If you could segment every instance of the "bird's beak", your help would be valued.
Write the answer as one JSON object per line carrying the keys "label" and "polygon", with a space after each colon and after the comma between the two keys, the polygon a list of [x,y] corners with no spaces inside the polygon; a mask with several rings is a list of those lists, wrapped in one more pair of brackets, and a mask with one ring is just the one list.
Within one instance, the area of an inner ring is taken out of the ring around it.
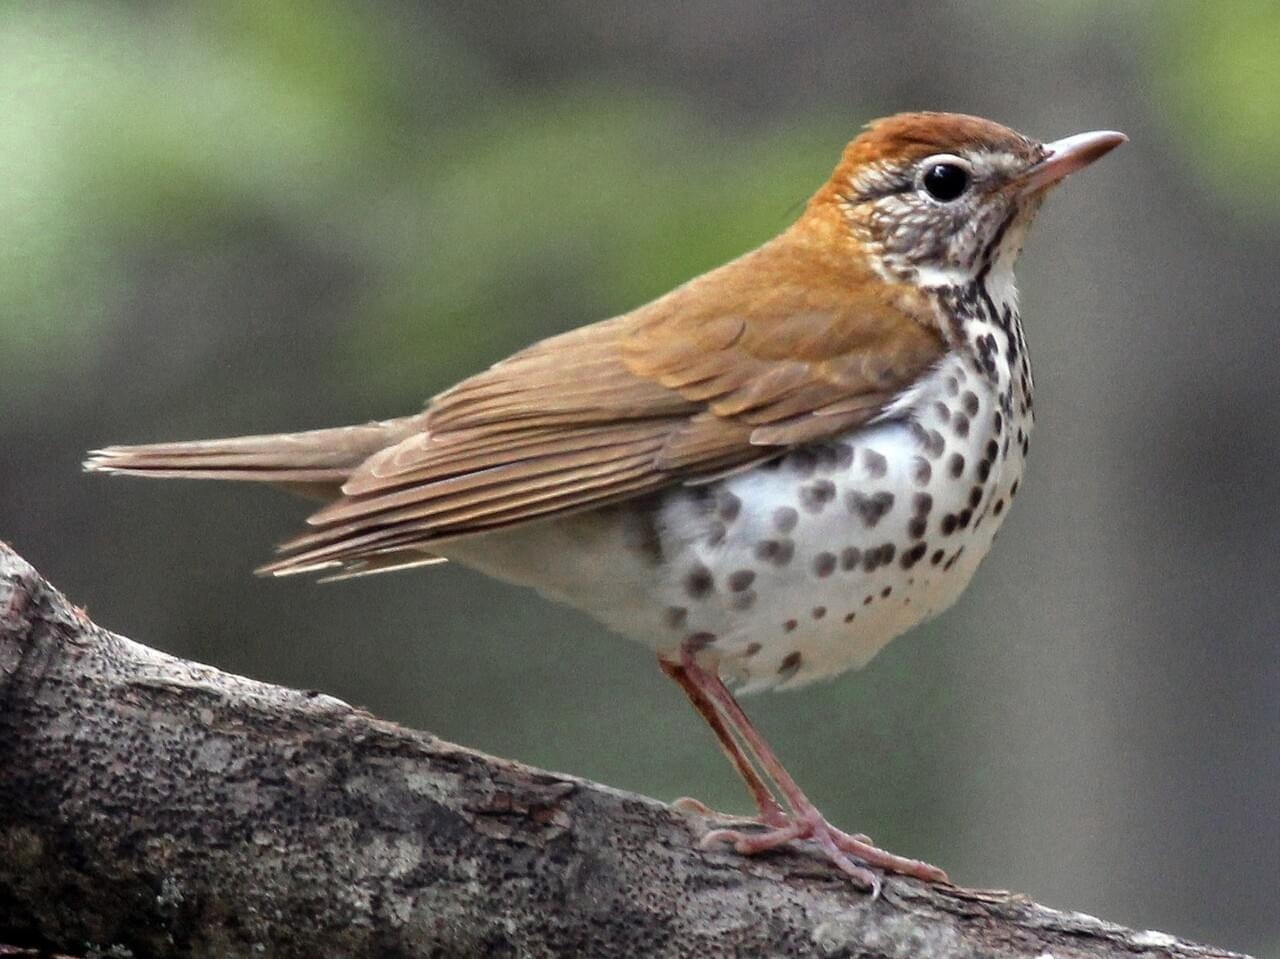
{"label": "bird's beak", "polygon": [[1114,131],[1095,131],[1075,135],[1045,144],[1046,156],[1013,181],[1011,185],[1016,192],[1023,194],[1038,192],[1053,186],[1069,175],[1091,164],[1118,146],[1126,142],[1128,138],[1124,134]]}

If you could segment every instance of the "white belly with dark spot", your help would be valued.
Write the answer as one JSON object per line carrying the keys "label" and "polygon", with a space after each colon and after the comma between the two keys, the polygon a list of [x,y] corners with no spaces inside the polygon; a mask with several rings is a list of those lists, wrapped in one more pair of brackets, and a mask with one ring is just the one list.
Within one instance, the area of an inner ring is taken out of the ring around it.
{"label": "white belly with dark spot", "polygon": [[910,410],[893,420],[858,429],[834,441],[797,449],[776,462],[701,487],[680,487],[641,501],[449,544],[448,556],[502,578],[536,588],[669,655],[685,644],[718,664],[722,673],[750,690],[803,684],[864,665],[892,638],[953,604],[989,548],[1021,476],[1031,415],[1006,367],[985,376],[968,352],[952,354],[913,391]]}
{"label": "white belly with dark spot", "polygon": [[679,620],[684,640],[719,653],[722,672],[743,682],[748,689],[798,685],[864,665],[892,638],[949,607],[961,593],[987,552],[1008,505],[1009,490],[1021,473],[1023,452],[1015,439],[1008,444],[997,392],[959,358],[942,367],[923,391],[914,417],[859,430],[833,443],[795,451],[771,469],[759,469],[724,482],[713,492],[711,511],[693,494],[671,497],[662,516],[667,528],[683,534],[686,546],[676,566],[686,571],[663,590],[669,624]]}

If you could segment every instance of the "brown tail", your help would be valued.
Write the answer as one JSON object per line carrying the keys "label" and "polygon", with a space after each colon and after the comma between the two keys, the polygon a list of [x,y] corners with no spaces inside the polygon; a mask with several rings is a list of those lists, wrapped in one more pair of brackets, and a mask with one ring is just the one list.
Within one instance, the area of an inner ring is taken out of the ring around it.
{"label": "brown tail", "polygon": [[349,474],[369,456],[422,428],[420,415],[359,425],[303,432],[133,446],[113,446],[91,452],[83,467],[88,471],[167,478],[206,479],[259,482],[282,486],[294,492],[325,499],[336,497]]}

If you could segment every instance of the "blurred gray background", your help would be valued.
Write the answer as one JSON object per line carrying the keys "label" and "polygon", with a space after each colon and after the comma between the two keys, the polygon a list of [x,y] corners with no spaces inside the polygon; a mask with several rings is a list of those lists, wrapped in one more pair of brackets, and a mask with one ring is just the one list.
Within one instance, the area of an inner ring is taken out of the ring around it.
{"label": "blurred gray background", "polygon": [[535,596],[450,567],[336,585],[255,580],[250,570],[299,524],[307,506],[270,489],[112,480],[80,474],[82,452],[95,445],[321,427],[414,411],[433,392],[539,337],[628,309],[780,231],[866,119],[908,108],[977,112],[1046,139],[1094,128],[1123,129],[1133,142],[1057,192],[1040,216],[1019,274],[1037,374],[1039,424],[1027,484],[991,558],[953,612],[892,645],[866,670],[821,687],[746,702],[793,772],[834,821],[947,868],[958,883],[1020,889],[1048,903],[1280,958],[1280,593],[1275,574],[1279,542],[1280,4],[1265,1],[742,4],[736,0],[631,4],[573,0],[544,4],[222,0],[203,3],[9,4],[0,18],[0,533],[101,623],[164,649],[265,680],[319,689],[461,743],[668,799],[685,794],[740,812],[748,801],[702,725],[644,651]]}

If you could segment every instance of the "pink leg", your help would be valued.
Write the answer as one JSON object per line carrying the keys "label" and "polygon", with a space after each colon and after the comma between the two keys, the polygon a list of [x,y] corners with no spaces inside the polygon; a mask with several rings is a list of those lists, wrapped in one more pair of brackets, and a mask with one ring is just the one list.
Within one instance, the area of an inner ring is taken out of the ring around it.
{"label": "pink leg", "polygon": [[[773,826],[782,826],[791,820],[725,724],[715,705],[690,678],[686,667],[660,659],[660,665],[665,674],[679,684],[693,706],[711,728],[724,752],[746,785],[759,811],[761,823]],[[695,800],[684,799],[676,801],[703,813],[711,811]]]}
{"label": "pink leg", "polygon": [[684,652],[681,663],[690,684],[715,705],[728,726],[740,736],[749,754],[755,757],[764,771],[778,786],[794,814],[790,823],[761,832],[744,832],[736,830],[716,830],[704,837],[704,842],[730,842],[738,852],[749,855],[772,849],[798,838],[813,838],[836,866],[878,894],[880,883],[875,874],[851,861],[846,853],[873,867],[931,882],[944,882],[948,879],[942,870],[920,861],[894,855],[873,845],[866,836],[847,834],[830,825],[794,781],[717,675],[700,667],[691,653]]}

